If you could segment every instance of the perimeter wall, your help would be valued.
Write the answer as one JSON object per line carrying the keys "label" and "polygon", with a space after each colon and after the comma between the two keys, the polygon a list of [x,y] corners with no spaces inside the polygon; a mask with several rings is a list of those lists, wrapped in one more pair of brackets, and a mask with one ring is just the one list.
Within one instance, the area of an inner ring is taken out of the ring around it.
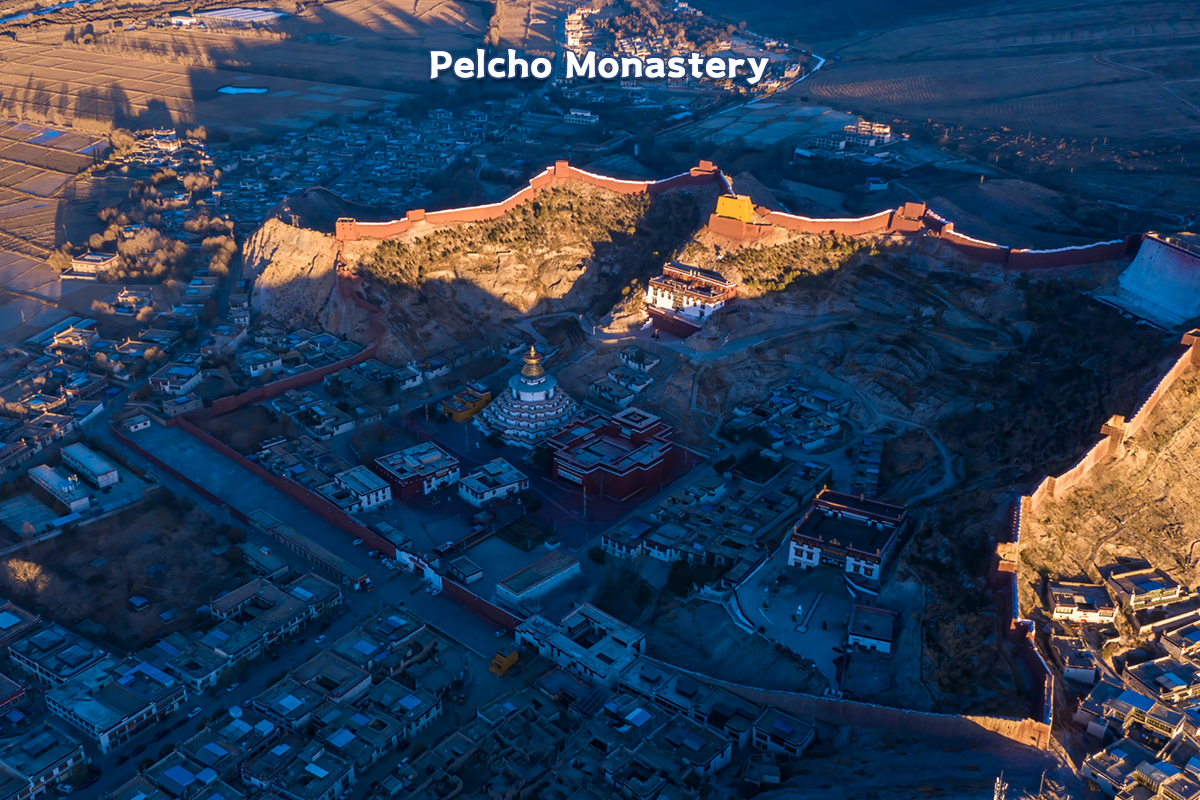
{"label": "perimeter wall", "polygon": [[999,546],[1001,560],[997,568],[998,577],[1008,574],[999,587],[1005,596],[1009,623],[1009,637],[1018,644],[1018,656],[1035,681],[1041,683],[1040,691],[1043,722],[1052,723],[1056,676],[1049,666],[1049,659],[1036,639],[1034,622],[1022,617],[1019,606],[1018,578],[1020,542],[1030,516],[1047,503],[1069,491],[1093,470],[1119,456],[1124,438],[1138,433],[1146,424],[1151,413],[1171,386],[1187,371],[1200,365],[1200,330],[1194,330],[1182,336],[1183,351],[1144,400],[1132,418],[1128,420],[1119,415],[1111,417],[1101,428],[1102,437],[1074,467],[1059,475],[1046,477],[1030,495],[1019,498],[1014,506],[1009,533],[1010,541]]}
{"label": "perimeter wall", "polygon": [[[809,234],[856,236],[875,234],[933,235],[971,259],[1016,270],[1058,268],[1118,259],[1136,253],[1142,237],[1134,234],[1123,239],[1073,247],[1044,250],[1021,249],[978,239],[955,231],[954,223],[928,210],[924,203],[907,203],[897,208],[858,218],[811,218],[785,213],[757,205],[758,223],[711,214],[707,228],[716,235],[740,241],[753,241],[765,237],[776,227]],[[403,218],[384,222],[365,222],[345,217],[336,221],[336,238],[339,243],[364,239],[384,239],[405,233],[420,224],[438,226],[495,220],[536,197],[543,189],[572,180],[624,194],[658,194],[677,188],[715,184],[723,191],[733,193],[733,184],[711,161],[702,161],[688,172],[664,180],[644,181],[616,179],[572,167],[567,161],[559,161],[530,180],[529,184],[504,200],[488,204],[439,211],[409,210]]]}

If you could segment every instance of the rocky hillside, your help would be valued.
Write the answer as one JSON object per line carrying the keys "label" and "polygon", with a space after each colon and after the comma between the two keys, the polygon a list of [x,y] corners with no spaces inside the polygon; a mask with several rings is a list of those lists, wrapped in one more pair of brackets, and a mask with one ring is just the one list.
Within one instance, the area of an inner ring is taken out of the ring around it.
{"label": "rocky hillside", "polygon": [[[445,227],[418,224],[410,232],[386,241],[362,240],[346,244],[343,255],[346,265],[359,273],[368,298],[386,311],[384,353],[403,361],[449,350],[474,337],[501,332],[504,323],[532,315],[565,311],[602,315],[624,296],[640,292],[646,278],[657,272],[665,258],[692,235],[714,203],[709,189],[678,190],[655,197],[620,194],[582,184],[567,184],[550,189],[499,220]],[[332,236],[269,220],[247,244],[247,264],[255,278],[254,309],[281,321],[317,325],[338,333],[349,333],[359,320],[342,312],[334,291],[336,244]]]}
{"label": "rocky hillside", "polygon": [[1038,589],[1043,579],[1097,579],[1096,567],[1114,563],[1121,557],[1145,558],[1180,582],[1193,587],[1200,583],[1200,501],[1195,491],[1200,472],[1195,455],[1200,445],[1200,374],[1194,368],[1171,387],[1151,415],[1150,422],[1138,435],[1123,442],[1123,456],[1093,473],[1066,495],[1045,505],[1031,516],[1021,550],[1021,603],[1024,611],[1034,613],[1041,604]]}
{"label": "rocky hillside", "polygon": [[327,326],[327,311],[336,282],[336,244],[332,235],[301,227],[294,227],[277,218],[269,218],[246,243],[244,249],[244,274],[253,279],[252,309],[255,313],[285,324]]}

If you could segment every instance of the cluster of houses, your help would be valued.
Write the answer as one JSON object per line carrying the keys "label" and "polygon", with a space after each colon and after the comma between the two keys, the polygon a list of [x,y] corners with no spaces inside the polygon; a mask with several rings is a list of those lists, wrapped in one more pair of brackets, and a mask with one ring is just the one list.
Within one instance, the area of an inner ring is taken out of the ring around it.
{"label": "cluster of houses", "polygon": [[644,556],[669,563],[680,561],[728,568],[714,586],[717,591],[730,590],[767,557],[787,525],[831,478],[828,466],[799,466],[765,485],[739,477],[727,476],[706,470],[688,484],[640,510],[630,519],[608,531],[601,538],[600,548],[614,557],[630,559]]}
{"label": "cluster of houses", "polygon": [[789,381],[770,388],[768,395],[758,402],[741,404],[733,409],[732,418],[723,426],[722,435],[732,439],[740,439],[761,430],[765,442],[775,449],[798,448],[811,452],[824,451],[843,445],[848,434],[848,419],[851,412],[851,402],[824,389],[813,389],[798,381]]}
{"label": "cluster of houses", "polygon": [[[458,788],[464,792],[494,791],[504,796],[567,796],[597,799],[610,796],[676,798],[703,796],[718,772],[740,759],[742,781],[764,790],[779,783],[781,764],[801,757],[816,735],[812,722],[758,705],[645,656],[645,636],[585,602],[556,623],[535,614],[516,628],[517,647],[539,655],[554,667],[526,685],[479,707],[474,717],[383,781],[385,793],[407,791],[406,797],[432,800]],[[516,662],[516,653],[496,655],[491,670],[505,675]]]}
{"label": "cluster of houses", "polygon": [[804,145],[794,149],[794,157],[798,159],[814,159],[833,162],[855,161],[870,166],[890,161],[895,155],[886,147],[906,139],[908,135],[896,135],[889,125],[860,119],[856,124],[846,125],[841,131],[818,134],[808,138]]}
{"label": "cluster of houses", "polygon": [[[1140,559],[1125,559],[1099,569],[1100,583],[1053,582],[1046,585],[1046,602],[1050,616],[1067,629],[1049,638],[1049,654],[1071,693],[1081,696],[1073,720],[1085,730],[1089,749],[1096,748],[1085,759],[1080,773],[1103,794],[1124,800],[1200,797],[1200,646],[1200,597],[1159,569]],[[1113,669],[1101,661],[1095,644],[1079,626],[1098,626],[1102,631],[1116,626],[1119,618],[1149,644]]]}
{"label": "cluster of houses", "polygon": [[594,407],[603,412],[610,412],[628,407],[634,402],[640,393],[651,385],[654,380],[650,373],[659,362],[660,358],[637,347],[628,347],[618,353],[620,364],[607,371],[605,378],[593,382],[589,387],[586,404]]}
{"label": "cluster of houses", "polygon": [[[729,80],[698,80],[689,76],[669,78],[658,83],[668,89],[714,89],[759,93],[776,91],[802,75],[802,65],[800,59],[807,51],[795,50],[781,40],[742,30],[734,36],[724,36],[706,45],[706,50],[715,53],[729,52],[739,54],[767,55],[769,59],[767,70],[762,80],[752,88]],[[581,55],[592,49],[599,55],[641,59],[655,57],[664,58],[681,54],[679,43],[664,31],[651,34],[612,34],[596,25],[597,21],[606,17],[596,9],[582,5],[565,17],[559,32],[559,44],[562,49]],[[670,10],[678,19],[703,18],[703,12],[685,2],[675,2]],[[622,88],[637,91],[638,81],[630,79],[621,81]],[[565,67],[560,64],[556,80],[567,85]]]}
{"label": "cluster of houses", "polygon": [[[109,797],[251,797],[260,789],[303,800],[331,800],[345,796],[361,775],[385,756],[403,747],[443,714],[443,698],[470,678],[467,650],[399,607],[387,606],[240,705],[214,709],[203,698],[339,610],[344,598],[340,587],[311,573],[273,581],[260,577],[211,601],[209,621],[197,629],[169,634],[137,653],[115,653],[7,601],[0,609],[0,643],[12,673],[0,676],[0,712],[6,715],[0,741],[0,797],[29,798],[81,780],[89,763],[78,735],[88,739],[101,754],[122,750],[132,739],[193,703],[191,718],[203,714],[198,733],[156,759],[147,759],[134,777]],[[25,716],[32,686],[45,698],[45,715]]]}

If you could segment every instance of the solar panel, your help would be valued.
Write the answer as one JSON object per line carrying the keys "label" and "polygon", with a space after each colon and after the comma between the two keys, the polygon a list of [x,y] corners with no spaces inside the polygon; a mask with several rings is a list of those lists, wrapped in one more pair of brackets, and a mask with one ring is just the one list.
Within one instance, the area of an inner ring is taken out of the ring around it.
{"label": "solar panel", "polygon": [[794,727],[782,720],[775,720],[772,726],[773,730],[781,735],[786,736],[794,732]]}

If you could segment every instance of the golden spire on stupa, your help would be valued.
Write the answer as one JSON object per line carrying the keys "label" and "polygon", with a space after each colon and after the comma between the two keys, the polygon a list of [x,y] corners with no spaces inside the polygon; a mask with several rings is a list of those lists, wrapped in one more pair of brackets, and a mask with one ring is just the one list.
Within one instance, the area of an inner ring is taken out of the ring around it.
{"label": "golden spire on stupa", "polygon": [[541,365],[543,358],[536,350],[532,343],[528,351],[523,358],[525,365],[520,372],[523,376],[531,378],[538,377],[544,374],[544,370]]}

